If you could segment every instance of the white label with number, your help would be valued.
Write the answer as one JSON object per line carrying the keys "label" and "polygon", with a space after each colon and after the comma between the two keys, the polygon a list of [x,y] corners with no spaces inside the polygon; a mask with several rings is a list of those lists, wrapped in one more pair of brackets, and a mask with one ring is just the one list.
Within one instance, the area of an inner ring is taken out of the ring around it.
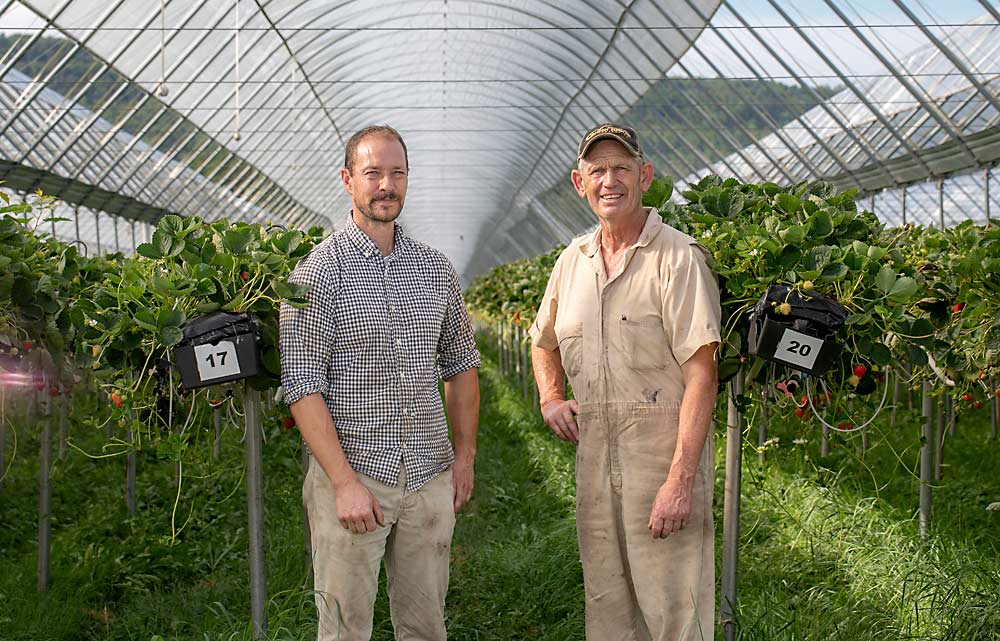
{"label": "white label with number", "polygon": [[823,344],[823,340],[786,328],[775,350],[775,358],[785,362],[793,364],[808,370],[813,368]]}
{"label": "white label with number", "polygon": [[241,372],[234,343],[230,341],[220,341],[217,345],[206,344],[194,346],[194,352],[200,379],[206,381],[233,375],[237,375]]}

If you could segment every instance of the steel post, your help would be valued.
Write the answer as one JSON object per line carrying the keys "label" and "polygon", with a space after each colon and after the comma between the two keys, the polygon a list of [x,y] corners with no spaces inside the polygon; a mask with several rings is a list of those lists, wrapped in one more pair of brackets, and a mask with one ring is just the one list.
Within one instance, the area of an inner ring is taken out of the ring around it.
{"label": "steel post", "polygon": [[737,598],[737,579],[741,482],[742,434],[742,417],[737,400],[743,393],[743,372],[739,371],[729,386],[726,450],[726,467],[723,526],[723,553],[721,587],[720,619],[724,629],[726,641],[731,641],[735,638],[736,626],[734,615]]}
{"label": "steel post", "polygon": [[934,431],[935,418],[934,401],[931,395],[931,387],[929,382],[925,381],[922,384],[921,404],[923,421],[922,426],[920,458],[919,528],[921,540],[927,538],[931,512],[931,487],[934,461],[932,447],[935,440]]}
{"label": "steel post", "polygon": [[246,382],[244,389],[246,430],[245,443],[247,474],[248,531],[250,575],[251,609],[254,639],[261,639],[267,637],[266,602],[266,575],[264,537],[262,441],[260,406],[260,393]]}
{"label": "steel post", "polygon": [[50,471],[51,459],[51,411],[45,411],[39,406],[41,429],[38,479],[39,483],[38,520],[38,551],[37,574],[37,589],[40,593],[46,590],[49,582],[50,561],[51,505]]}

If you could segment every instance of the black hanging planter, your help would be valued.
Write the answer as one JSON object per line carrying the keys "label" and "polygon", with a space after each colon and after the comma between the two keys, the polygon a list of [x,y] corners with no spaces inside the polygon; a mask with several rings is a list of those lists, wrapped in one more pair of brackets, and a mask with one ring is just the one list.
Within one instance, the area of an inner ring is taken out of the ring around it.
{"label": "black hanging planter", "polygon": [[[848,316],[846,309],[838,302],[820,294],[811,292],[806,294],[782,285],[772,285],[752,309],[750,317],[749,348],[750,353],[811,375],[822,376],[836,363],[842,347],[835,339],[835,335]],[[789,304],[788,314],[782,314],[780,310],[784,303]]]}
{"label": "black hanging planter", "polygon": [[255,318],[248,313],[218,312],[190,321],[183,329],[183,339],[174,349],[175,360],[185,388],[192,389],[251,377],[259,374],[259,362],[257,346],[259,335],[259,327]]}

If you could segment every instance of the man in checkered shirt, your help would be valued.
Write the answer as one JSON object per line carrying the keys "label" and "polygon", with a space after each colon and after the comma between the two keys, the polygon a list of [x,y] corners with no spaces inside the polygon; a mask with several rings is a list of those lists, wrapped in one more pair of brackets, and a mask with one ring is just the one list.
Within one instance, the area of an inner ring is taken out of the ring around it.
{"label": "man in checkered shirt", "polygon": [[[479,403],[478,372],[480,361],[455,270],[442,254],[404,235],[395,219],[400,215],[407,187],[408,161],[405,144],[394,128],[369,126],[349,139],[341,179],[352,200],[352,216],[346,227],[323,241],[296,267],[290,281],[310,286],[306,308],[282,306],[280,321],[282,383],[287,402],[312,455],[303,487],[303,500],[310,524],[320,640],[367,641],[371,636],[380,562],[385,561],[393,626],[398,640],[445,640],[444,605],[448,582],[448,563],[455,513],[471,498]],[[452,427],[450,442],[437,378],[444,379],[445,403]]]}

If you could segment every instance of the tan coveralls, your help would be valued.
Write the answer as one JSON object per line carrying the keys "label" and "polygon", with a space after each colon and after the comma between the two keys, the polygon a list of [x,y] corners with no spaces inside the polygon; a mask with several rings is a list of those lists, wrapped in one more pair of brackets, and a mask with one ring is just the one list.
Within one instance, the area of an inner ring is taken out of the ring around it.
{"label": "tan coveralls", "polygon": [[587,638],[591,641],[630,641],[650,638],[657,641],[711,640],[714,635],[714,534],[712,516],[714,456],[710,435],[699,463],[688,526],[664,539],[652,540],[648,524],[653,502],[669,471],[677,437],[680,404],[684,391],[681,367],[700,347],[720,340],[720,296],[715,277],[705,263],[704,249],[689,237],[664,224],[655,210],[651,210],[637,242],[627,250],[615,273],[606,279],[600,248],[600,229],[574,240],[556,262],[531,333],[535,345],[546,350],[559,349],[563,365],[580,406],[577,458],[577,528],[585,581]]}

